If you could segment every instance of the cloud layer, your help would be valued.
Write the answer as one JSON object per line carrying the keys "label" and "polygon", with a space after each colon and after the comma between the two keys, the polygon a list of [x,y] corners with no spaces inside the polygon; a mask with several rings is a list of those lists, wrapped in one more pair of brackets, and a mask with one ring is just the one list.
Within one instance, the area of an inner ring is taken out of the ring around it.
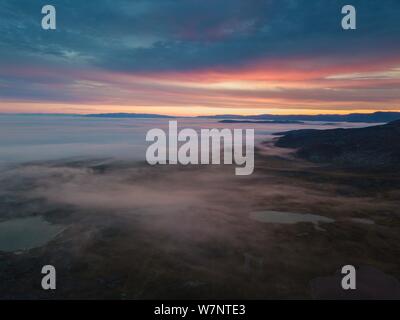
{"label": "cloud layer", "polygon": [[344,31],[341,27],[341,11],[344,1],[266,0],[154,0],[118,1],[100,0],[95,3],[57,0],[51,3],[57,8],[57,31],[45,31],[41,29],[41,11],[44,1],[4,0],[0,9],[0,111],[30,111],[81,112],[121,110],[128,111],[160,110],[171,113],[187,113],[187,106],[195,113],[205,113],[209,110],[220,111],[228,108],[243,113],[259,110],[353,110],[400,109],[399,86],[400,44],[397,40],[400,29],[400,2],[393,0],[386,0],[383,4],[373,0],[351,1],[357,10],[357,31]]}

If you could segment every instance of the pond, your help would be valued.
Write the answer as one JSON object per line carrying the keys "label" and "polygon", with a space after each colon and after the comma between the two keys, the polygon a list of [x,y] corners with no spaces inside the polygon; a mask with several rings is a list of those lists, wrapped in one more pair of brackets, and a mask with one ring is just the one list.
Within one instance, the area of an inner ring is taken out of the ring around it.
{"label": "pond", "polygon": [[250,218],[257,221],[265,223],[282,224],[294,224],[303,222],[308,223],[312,223],[317,229],[322,230],[324,229],[319,228],[319,223],[333,223],[335,220],[323,216],[310,214],[305,214],[286,212],[282,212],[266,210],[264,211],[258,211],[250,213]]}
{"label": "pond", "polygon": [[36,217],[20,218],[5,221],[0,223],[0,251],[9,252],[27,250],[45,245],[62,231],[63,227],[50,224],[41,217],[37,216]]}

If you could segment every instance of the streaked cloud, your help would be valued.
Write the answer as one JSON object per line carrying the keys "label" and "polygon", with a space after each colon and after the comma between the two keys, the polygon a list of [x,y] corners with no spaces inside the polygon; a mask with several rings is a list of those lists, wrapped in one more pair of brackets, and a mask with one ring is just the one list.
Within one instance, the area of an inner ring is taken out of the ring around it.
{"label": "streaked cloud", "polygon": [[[384,4],[371,0],[353,0],[358,16],[358,29],[354,31],[343,31],[340,26],[342,1],[292,0],[143,0],[129,1],[125,0],[88,2],[55,0],[52,4],[57,8],[58,30],[51,32],[43,31],[40,26],[42,0],[3,0],[0,12],[0,111],[11,112],[18,105],[21,110],[35,112],[53,107],[54,111],[71,110],[98,111],[108,107],[108,111],[136,111],[148,108],[175,113],[188,107],[212,113],[225,109],[233,109],[240,113],[256,109],[265,111],[297,109],[322,111],[327,110],[400,110],[400,43],[397,39],[400,32],[400,3],[395,0],[386,0]],[[41,103],[47,107],[37,107]]]}

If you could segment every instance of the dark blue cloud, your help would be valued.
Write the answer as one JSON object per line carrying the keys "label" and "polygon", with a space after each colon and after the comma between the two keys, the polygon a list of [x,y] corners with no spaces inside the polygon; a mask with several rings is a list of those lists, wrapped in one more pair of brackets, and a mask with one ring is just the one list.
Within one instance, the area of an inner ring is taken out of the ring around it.
{"label": "dark blue cloud", "polygon": [[0,11],[0,40],[2,64],[14,61],[42,60],[64,64],[71,60],[76,65],[92,65],[107,69],[138,71],[181,70],[222,66],[239,65],[256,58],[270,58],[286,56],[327,54],[340,57],[349,53],[364,55],[378,55],[386,51],[398,51],[400,47],[398,36],[400,32],[400,2],[396,0],[385,0],[380,2],[373,0],[350,0],[357,7],[358,19],[358,30],[345,32],[340,28],[341,7],[349,1],[293,0],[156,0],[116,1],[106,0],[88,1],[56,0],[51,3],[57,7],[57,31],[43,31],[40,27],[41,16],[40,9],[48,1],[28,0],[2,0]]}
{"label": "dark blue cloud", "polygon": [[[336,65],[353,63],[357,59],[361,61],[374,61],[400,55],[400,0],[392,0],[226,0],[94,0],[90,1],[68,0],[1,0],[0,13],[0,95],[3,99],[75,101],[84,101],[86,92],[76,91],[74,84],[79,78],[79,72],[104,71],[128,72],[132,74],[153,72],[206,70],[239,68],[257,60],[272,61],[276,59],[307,58],[325,58],[317,62]],[[357,31],[343,31],[341,27],[341,8],[350,2],[357,8]],[[44,31],[41,27],[41,7],[47,4],[53,4],[57,10],[57,31]],[[35,70],[51,70],[45,74],[37,74]]]}

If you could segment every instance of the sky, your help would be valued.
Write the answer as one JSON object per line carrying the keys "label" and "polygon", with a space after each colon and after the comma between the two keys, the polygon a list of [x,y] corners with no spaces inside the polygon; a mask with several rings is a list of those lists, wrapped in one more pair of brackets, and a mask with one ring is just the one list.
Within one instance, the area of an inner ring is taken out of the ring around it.
{"label": "sky", "polygon": [[[92,0],[88,1],[68,0],[0,0],[0,113],[78,113],[137,112],[179,115],[234,114],[296,114],[370,112],[380,110],[400,110],[400,1],[396,0],[127,0]],[[57,30],[45,30],[41,29],[42,7],[50,3],[56,8]],[[342,6],[352,4],[357,11],[357,30],[342,30]]]}

